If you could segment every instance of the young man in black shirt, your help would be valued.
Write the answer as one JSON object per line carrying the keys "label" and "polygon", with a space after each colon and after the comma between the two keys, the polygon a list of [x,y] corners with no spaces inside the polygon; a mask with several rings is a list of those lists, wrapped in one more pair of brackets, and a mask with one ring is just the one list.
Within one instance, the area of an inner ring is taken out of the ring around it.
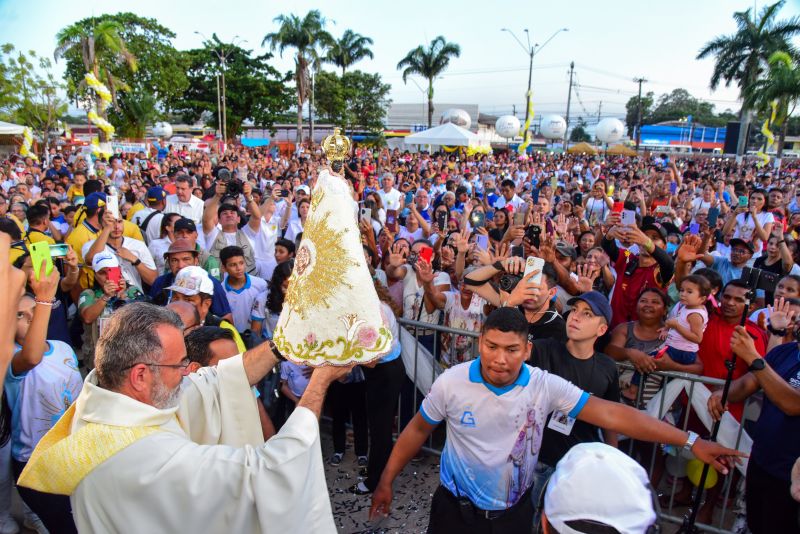
{"label": "young man in black shirt", "polygon": [[[612,311],[607,297],[596,291],[590,291],[568,300],[572,309],[566,321],[567,341],[563,342],[556,339],[539,339],[533,341],[533,349],[528,363],[567,380],[595,397],[618,403],[620,394],[617,367],[613,360],[605,354],[595,352],[594,347],[596,340],[606,332],[611,321]],[[537,464],[535,468],[536,478],[532,494],[536,505],[547,478],[551,475],[558,462],[575,444],[600,441],[599,428],[556,412],[549,417],[545,427]],[[604,442],[616,448],[617,444],[616,433],[603,430]]]}
{"label": "young man in black shirt", "polygon": [[501,273],[521,276],[525,269],[525,258],[511,257],[477,269],[466,275],[464,283],[472,287],[473,291],[492,305],[498,307],[516,307],[524,314],[529,326],[529,342],[541,339],[555,339],[562,343],[567,341],[566,323],[563,318],[555,309],[554,298],[557,290],[558,276],[553,266],[546,262],[542,271],[542,284],[536,284],[531,280],[538,272],[533,272],[518,282],[509,294],[488,283],[496,275]]}

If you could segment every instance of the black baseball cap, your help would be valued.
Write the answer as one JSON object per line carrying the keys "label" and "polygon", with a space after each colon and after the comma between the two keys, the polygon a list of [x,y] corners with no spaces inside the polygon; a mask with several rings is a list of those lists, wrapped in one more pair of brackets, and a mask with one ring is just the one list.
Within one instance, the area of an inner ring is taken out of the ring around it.
{"label": "black baseball cap", "polygon": [[191,232],[196,232],[197,230],[196,225],[193,220],[183,217],[174,222],[173,232],[177,232],[181,230],[185,230]]}

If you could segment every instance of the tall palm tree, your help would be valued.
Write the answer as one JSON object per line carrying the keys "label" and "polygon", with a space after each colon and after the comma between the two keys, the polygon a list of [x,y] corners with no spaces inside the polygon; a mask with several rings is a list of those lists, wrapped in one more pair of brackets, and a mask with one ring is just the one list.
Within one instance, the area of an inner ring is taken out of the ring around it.
{"label": "tall palm tree", "polygon": [[[111,67],[116,64],[125,63],[134,73],[137,68],[137,60],[129,50],[121,34],[123,27],[118,23],[113,21],[101,21],[89,28],[83,25],[74,24],[60,30],[56,36],[57,44],[54,54],[56,61],[68,54],[73,52],[80,55],[86,72],[90,72],[108,88],[112,96],[112,101],[116,104],[117,90],[128,87],[113,75]],[[99,97],[95,94],[94,98],[98,115],[107,120],[107,114],[102,105]],[[107,141],[104,132],[99,131],[100,141]],[[81,82],[76,91],[80,91],[85,82]]]}
{"label": "tall palm tree", "polygon": [[333,42],[325,58],[326,62],[334,64],[342,69],[342,76],[344,76],[346,69],[355,63],[367,57],[373,59],[374,55],[368,46],[373,44],[373,39],[354,32],[348,29],[344,33],[341,38]]}
{"label": "tall palm tree", "polygon": [[280,15],[273,20],[280,25],[277,31],[267,34],[262,41],[262,46],[269,46],[272,51],[278,50],[281,56],[286,48],[295,48],[295,78],[297,98],[297,143],[301,145],[303,140],[302,125],[302,108],[310,93],[310,69],[319,64],[322,55],[320,49],[329,46],[333,40],[329,33],[324,30],[327,21],[321,14],[319,10],[311,10],[302,19],[296,15]]}
{"label": "tall palm tree", "polygon": [[800,100],[800,67],[787,52],[776,52],[768,59],[768,66],[769,70],[767,76],[759,79],[746,89],[746,96],[753,104],[754,109],[765,114],[770,118],[772,111],[772,103],[776,104],[775,120],[771,123],[770,127],[776,126],[781,128],[777,148],[777,157],[781,159],[788,125],[788,118],[795,110]]}
{"label": "tall palm tree", "polygon": [[446,70],[452,58],[460,56],[460,48],[458,44],[447,42],[443,36],[437,36],[426,49],[421,45],[410,51],[397,65],[398,70],[403,69],[402,76],[405,84],[409,75],[420,75],[428,80],[428,128],[432,126],[433,106],[433,80]]}
{"label": "tall palm tree", "polygon": [[[763,71],[771,54],[782,49],[797,57],[797,52],[790,44],[789,40],[800,32],[800,17],[793,17],[787,20],[775,20],[784,2],[783,0],[766,6],[756,16],[751,9],[733,14],[737,27],[736,33],[717,37],[706,43],[697,55],[697,60],[715,55],[715,64],[710,83],[711,89],[716,89],[723,80],[727,88],[733,81],[738,85],[743,102],[738,116],[742,122],[742,131],[747,131],[746,125],[749,120],[749,112],[752,108],[752,104],[745,93],[746,88],[752,85]],[[741,135],[736,153],[742,154],[744,150],[744,136]]]}

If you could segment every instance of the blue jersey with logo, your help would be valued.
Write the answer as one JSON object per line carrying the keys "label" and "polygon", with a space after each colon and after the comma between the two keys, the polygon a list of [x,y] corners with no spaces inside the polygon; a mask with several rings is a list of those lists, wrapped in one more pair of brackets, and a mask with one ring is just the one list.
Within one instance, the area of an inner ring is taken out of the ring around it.
{"label": "blue jersey with logo", "polygon": [[[792,467],[800,454],[800,416],[790,416],[781,411],[765,394],[761,412],[752,436],[753,442],[751,460],[774,477],[789,481]],[[796,390],[800,390],[800,349],[797,342],[790,342],[774,348],[765,357],[766,361],[772,369]]]}
{"label": "blue jersey with logo", "polygon": [[555,375],[524,364],[516,381],[500,389],[484,380],[479,359],[453,366],[437,378],[421,406],[420,413],[429,424],[438,424],[446,420],[447,438],[441,460],[440,474],[441,484],[456,496],[467,497],[479,508],[487,510],[502,510],[516,504],[533,483],[544,426],[550,413],[556,410],[575,418],[590,396],[569,382]]}

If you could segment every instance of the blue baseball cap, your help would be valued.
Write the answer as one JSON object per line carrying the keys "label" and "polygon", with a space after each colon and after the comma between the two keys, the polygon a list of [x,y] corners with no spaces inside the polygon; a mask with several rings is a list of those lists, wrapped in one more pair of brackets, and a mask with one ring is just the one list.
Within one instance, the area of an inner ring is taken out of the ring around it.
{"label": "blue baseball cap", "polygon": [[165,199],[167,195],[166,191],[162,187],[158,186],[154,186],[147,189],[146,199],[148,202],[153,203],[161,201]]}
{"label": "blue baseball cap", "polygon": [[608,298],[598,291],[589,291],[572,298],[568,301],[568,305],[572,306],[579,301],[585,302],[590,308],[595,315],[602,316],[609,325],[611,323],[612,315],[612,310]]}
{"label": "blue baseball cap", "polygon": [[84,202],[84,206],[88,209],[95,209],[106,205],[107,198],[105,193],[99,192],[94,192],[87,196]]}

